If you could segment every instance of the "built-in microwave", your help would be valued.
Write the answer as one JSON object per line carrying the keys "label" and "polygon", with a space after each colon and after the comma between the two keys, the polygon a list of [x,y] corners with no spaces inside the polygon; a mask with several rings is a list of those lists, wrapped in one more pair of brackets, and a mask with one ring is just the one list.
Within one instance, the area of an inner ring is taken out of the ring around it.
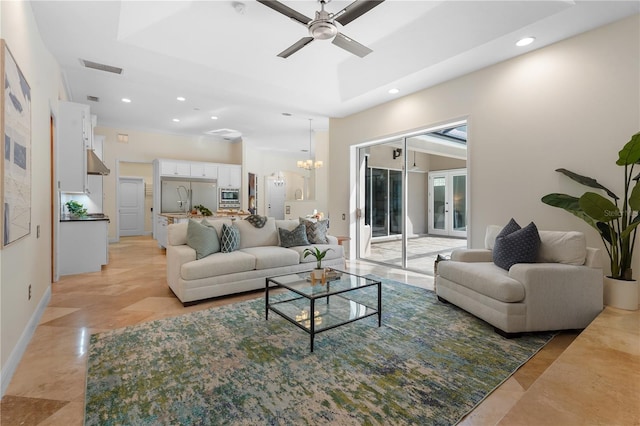
{"label": "built-in microwave", "polygon": [[218,207],[221,209],[239,209],[241,204],[240,199],[240,189],[236,188],[219,188],[219,200]]}

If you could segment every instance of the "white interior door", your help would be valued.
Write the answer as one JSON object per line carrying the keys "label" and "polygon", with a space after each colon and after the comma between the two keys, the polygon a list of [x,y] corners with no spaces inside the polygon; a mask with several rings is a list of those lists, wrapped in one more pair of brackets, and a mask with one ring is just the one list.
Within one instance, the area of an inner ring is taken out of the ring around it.
{"label": "white interior door", "polygon": [[467,212],[467,183],[466,181],[467,173],[466,169],[430,172],[428,176],[429,184],[429,188],[428,201],[429,205],[428,212],[428,230],[429,234],[461,237],[467,237],[467,225],[468,221]]}
{"label": "white interior door", "polygon": [[119,236],[135,236],[144,234],[144,179],[141,177],[119,177],[118,206],[118,210]]}
{"label": "white interior door", "polygon": [[273,217],[276,219],[284,219],[284,207],[286,195],[286,188],[284,184],[278,185],[274,177],[267,177],[265,186],[266,190],[267,212],[267,217]]}

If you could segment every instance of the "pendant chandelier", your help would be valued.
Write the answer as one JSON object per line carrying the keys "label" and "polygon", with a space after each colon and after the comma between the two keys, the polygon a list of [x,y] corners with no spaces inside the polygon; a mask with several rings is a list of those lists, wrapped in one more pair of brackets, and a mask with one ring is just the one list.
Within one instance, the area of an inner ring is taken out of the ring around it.
{"label": "pendant chandelier", "polygon": [[297,167],[309,170],[313,169],[317,169],[323,166],[323,162],[319,160],[320,161],[314,161],[311,157],[312,130],[311,123],[312,119],[309,119],[309,159],[305,160],[297,160]]}

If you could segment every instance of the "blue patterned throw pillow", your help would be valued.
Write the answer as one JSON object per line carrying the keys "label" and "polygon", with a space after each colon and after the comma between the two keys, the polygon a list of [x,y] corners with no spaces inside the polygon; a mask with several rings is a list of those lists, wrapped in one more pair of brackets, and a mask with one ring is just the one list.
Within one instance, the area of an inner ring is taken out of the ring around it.
{"label": "blue patterned throw pillow", "polygon": [[329,222],[327,219],[323,220],[319,220],[315,222],[300,218],[300,223],[304,224],[306,229],[307,238],[310,244],[328,244],[328,240],[326,236],[328,229]]}
{"label": "blue patterned throw pillow", "polygon": [[221,251],[224,253],[230,253],[239,249],[240,243],[240,236],[239,229],[234,226],[230,226],[226,224],[223,224],[221,234],[222,234],[220,239],[221,245]]}
{"label": "blue patterned throw pillow", "polygon": [[306,232],[306,228],[304,224],[300,224],[291,231],[282,228],[278,228],[279,235],[280,239],[280,246],[288,248],[288,247],[301,246],[309,245]]}
{"label": "blue patterned throw pillow", "polygon": [[508,271],[512,265],[518,263],[535,263],[537,258],[538,251],[541,243],[538,231],[536,225],[532,222],[524,228],[521,228],[512,218],[508,225],[500,232],[496,238],[493,253],[493,260],[496,265]]}

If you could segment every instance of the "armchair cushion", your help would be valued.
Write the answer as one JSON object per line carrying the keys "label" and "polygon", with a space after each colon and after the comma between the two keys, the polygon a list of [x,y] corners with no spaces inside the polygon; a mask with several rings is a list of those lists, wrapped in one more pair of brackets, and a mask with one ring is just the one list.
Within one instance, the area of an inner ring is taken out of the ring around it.
{"label": "armchair cushion", "polygon": [[537,228],[533,222],[521,229],[512,218],[509,223],[500,233],[495,240],[495,245],[493,251],[493,260],[496,265],[506,270],[516,263],[532,263],[536,262],[540,245],[540,238]]}

